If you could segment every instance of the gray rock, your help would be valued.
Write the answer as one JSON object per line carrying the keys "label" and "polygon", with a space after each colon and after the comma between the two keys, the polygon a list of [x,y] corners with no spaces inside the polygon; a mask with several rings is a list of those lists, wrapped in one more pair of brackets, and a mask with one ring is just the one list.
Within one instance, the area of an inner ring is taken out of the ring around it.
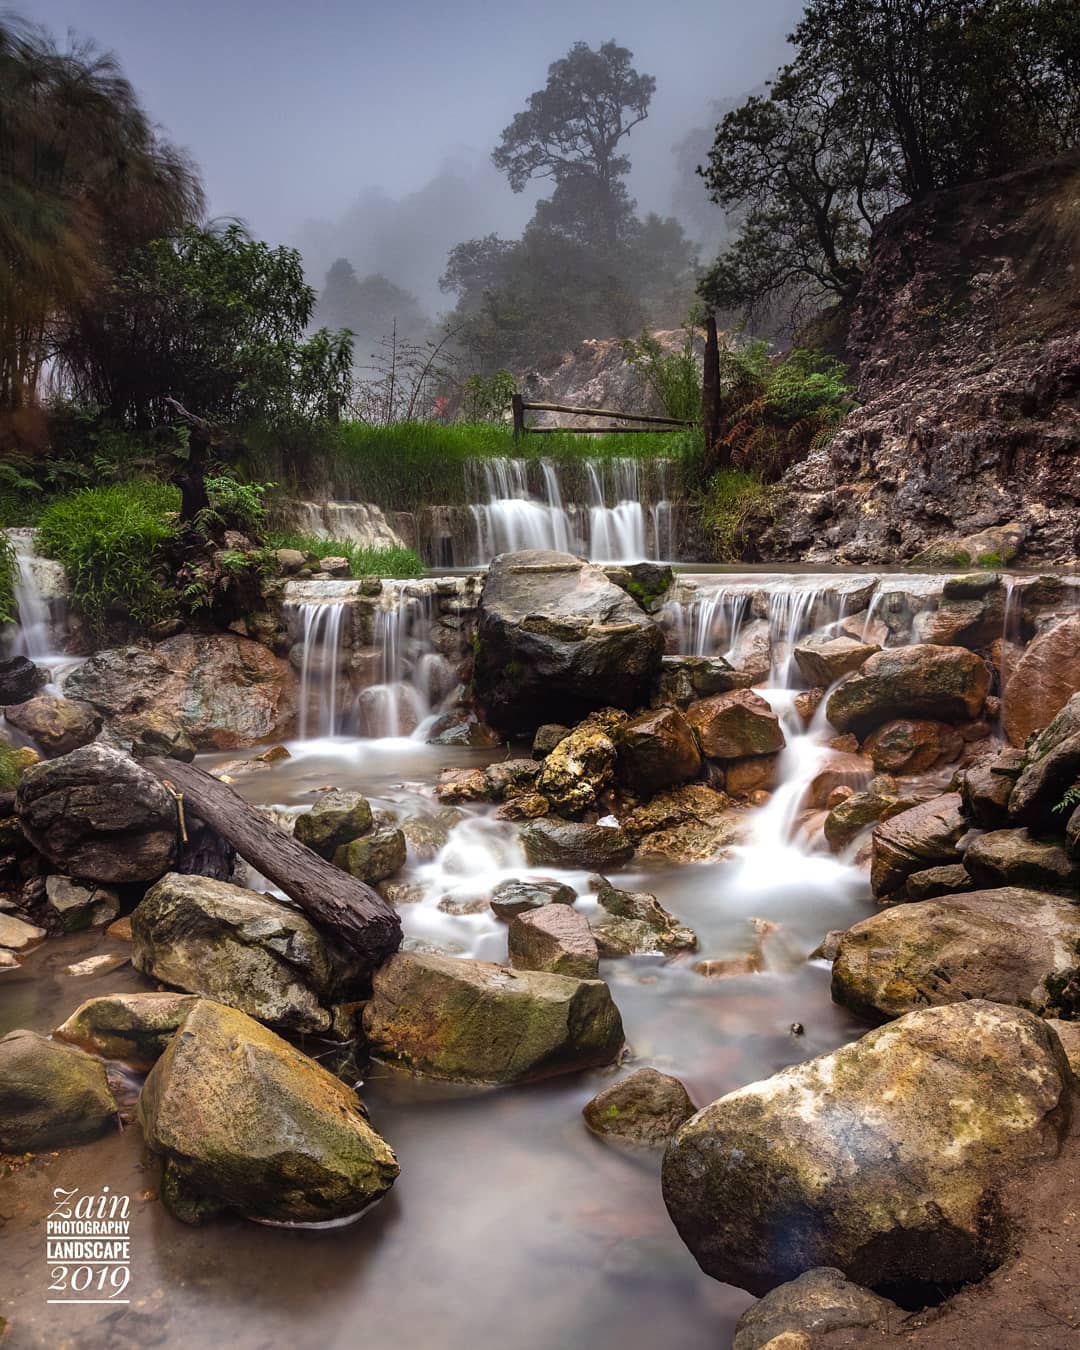
{"label": "gray rock", "polygon": [[599,975],[599,959],[597,943],[587,920],[581,913],[566,905],[553,904],[519,914],[511,921],[508,933],[508,955],[513,969],[540,971],[583,979],[596,979]]}
{"label": "gray rock", "polygon": [[33,698],[36,693],[48,680],[48,674],[24,656],[17,656],[11,659],[0,662],[0,706],[22,704]]}
{"label": "gray rock", "polygon": [[46,930],[28,923],[12,914],[0,913],[0,947],[16,953],[28,950],[42,940],[46,935]]}
{"label": "gray rock", "polygon": [[373,885],[392,876],[405,865],[407,854],[406,839],[400,828],[381,828],[337,848],[332,858],[336,865],[369,885]]}
{"label": "gray rock", "polygon": [[83,883],[57,873],[46,878],[46,910],[66,933],[92,927],[105,926],[119,915],[120,901],[116,892],[106,887]]}
{"label": "gray rock", "polygon": [[148,1071],[164,1051],[178,1028],[198,1000],[197,996],[170,992],[139,992],[127,994],[118,993],[90,999],[79,1006],[53,1034],[60,1039],[107,1059],[120,1061],[137,1071]]}
{"label": "gray rock", "polygon": [[498,917],[509,921],[520,914],[552,904],[573,905],[577,897],[573,888],[553,880],[509,880],[499,884],[492,893],[490,903],[492,909]]}
{"label": "gray rock", "polygon": [[549,819],[540,819],[529,823],[521,830],[521,841],[530,866],[549,865],[574,869],[605,869],[619,866],[630,861],[635,847],[621,828]]}
{"label": "gray rock", "polygon": [[9,706],[4,709],[5,720],[28,736],[47,756],[62,755],[93,741],[102,727],[102,717],[88,704],[51,694],[41,693],[25,702]]}
{"label": "gray rock", "polygon": [[373,822],[371,807],[366,798],[358,792],[333,790],[320,797],[313,805],[311,811],[297,817],[294,833],[296,839],[326,859],[332,859],[337,849],[352,842],[371,829]]}

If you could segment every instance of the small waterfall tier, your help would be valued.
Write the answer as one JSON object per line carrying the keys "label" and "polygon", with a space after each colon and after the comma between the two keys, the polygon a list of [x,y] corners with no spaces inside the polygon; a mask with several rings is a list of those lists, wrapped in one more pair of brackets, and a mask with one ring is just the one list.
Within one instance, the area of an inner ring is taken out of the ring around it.
{"label": "small waterfall tier", "polygon": [[68,614],[68,589],[63,567],[60,563],[41,557],[36,551],[35,530],[28,528],[12,528],[4,531],[14,553],[16,568],[14,595],[18,619],[5,635],[5,649],[8,656],[22,655],[40,664],[53,664],[63,648]]}

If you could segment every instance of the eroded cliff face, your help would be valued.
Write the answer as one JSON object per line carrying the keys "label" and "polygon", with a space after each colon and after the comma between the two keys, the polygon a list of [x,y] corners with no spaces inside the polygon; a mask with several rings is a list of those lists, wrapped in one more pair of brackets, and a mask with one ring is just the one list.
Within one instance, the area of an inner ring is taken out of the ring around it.
{"label": "eroded cliff face", "polygon": [[856,371],[861,404],[827,445],[788,472],[774,502],[772,523],[758,521],[750,532],[761,558],[862,563],[906,562],[935,541],[975,534],[997,525],[1019,523],[1020,563],[1067,563],[1080,552],[1080,157],[1076,156],[995,180],[966,186],[893,213],[875,236],[863,290],[849,326],[846,351]]}

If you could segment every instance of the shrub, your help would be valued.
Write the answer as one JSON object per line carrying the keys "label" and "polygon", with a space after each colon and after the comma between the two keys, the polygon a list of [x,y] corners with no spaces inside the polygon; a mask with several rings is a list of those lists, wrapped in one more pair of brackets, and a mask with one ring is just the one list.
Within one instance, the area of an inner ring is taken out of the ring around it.
{"label": "shrub", "polygon": [[72,590],[72,598],[95,632],[104,630],[110,609],[122,610],[138,623],[153,624],[174,610],[175,601],[158,578],[162,546],[174,535],[175,525],[166,515],[179,509],[180,493],[174,486],[146,480],[137,480],[127,483],[82,489],[52,503],[42,513],[38,528],[39,551],[63,564]]}
{"label": "shrub", "polygon": [[16,621],[18,617],[15,599],[15,588],[17,577],[18,566],[14,548],[9,538],[5,534],[0,534],[0,624],[8,624]]}
{"label": "shrub", "polygon": [[651,334],[646,331],[637,339],[626,339],[622,345],[625,359],[642,373],[648,385],[658,397],[670,417],[699,423],[702,416],[701,310],[695,308],[683,323],[683,343],[678,351],[669,351]]}
{"label": "shrub", "polygon": [[349,560],[351,575],[355,577],[373,576],[396,579],[418,578],[425,574],[421,558],[412,550],[401,547],[374,549],[365,548],[354,543],[288,531],[280,531],[270,534],[268,542],[269,547],[293,549],[322,558],[329,557],[345,557]]}
{"label": "shrub", "polygon": [[218,526],[224,529],[233,529],[246,533],[258,533],[265,521],[267,509],[262,497],[275,485],[271,483],[241,482],[231,475],[225,473],[205,478],[205,485],[210,505],[198,513],[196,523],[203,531]]}
{"label": "shrub", "polygon": [[755,474],[730,468],[714,474],[702,495],[702,519],[705,527],[713,533],[717,557],[722,561],[735,561],[739,558],[738,535],[751,510],[769,497],[769,487]]}

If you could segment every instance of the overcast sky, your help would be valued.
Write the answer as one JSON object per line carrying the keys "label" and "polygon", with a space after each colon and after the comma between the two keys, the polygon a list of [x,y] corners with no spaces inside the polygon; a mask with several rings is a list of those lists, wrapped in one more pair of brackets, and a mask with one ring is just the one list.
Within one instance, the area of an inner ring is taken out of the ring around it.
{"label": "overcast sky", "polygon": [[[800,0],[677,0],[532,0],[531,4],[460,0],[200,0],[0,0],[61,37],[70,27],[116,53],[154,119],[193,154],[204,173],[212,214],[239,216],[270,242],[297,242],[308,219],[338,219],[364,188],[378,187],[394,198],[417,191],[450,159],[481,164],[529,93],[543,85],[548,64],[579,39],[594,45],[613,37],[634,51],[636,67],[657,77],[657,89],[649,120],[630,135],[634,191],[644,209],[670,210],[672,144],[689,128],[706,121],[709,99],[735,96],[761,83],[784,57],[784,39],[801,9]],[[529,207],[493,178],[487,182],[494,229],[509,232]]]}

